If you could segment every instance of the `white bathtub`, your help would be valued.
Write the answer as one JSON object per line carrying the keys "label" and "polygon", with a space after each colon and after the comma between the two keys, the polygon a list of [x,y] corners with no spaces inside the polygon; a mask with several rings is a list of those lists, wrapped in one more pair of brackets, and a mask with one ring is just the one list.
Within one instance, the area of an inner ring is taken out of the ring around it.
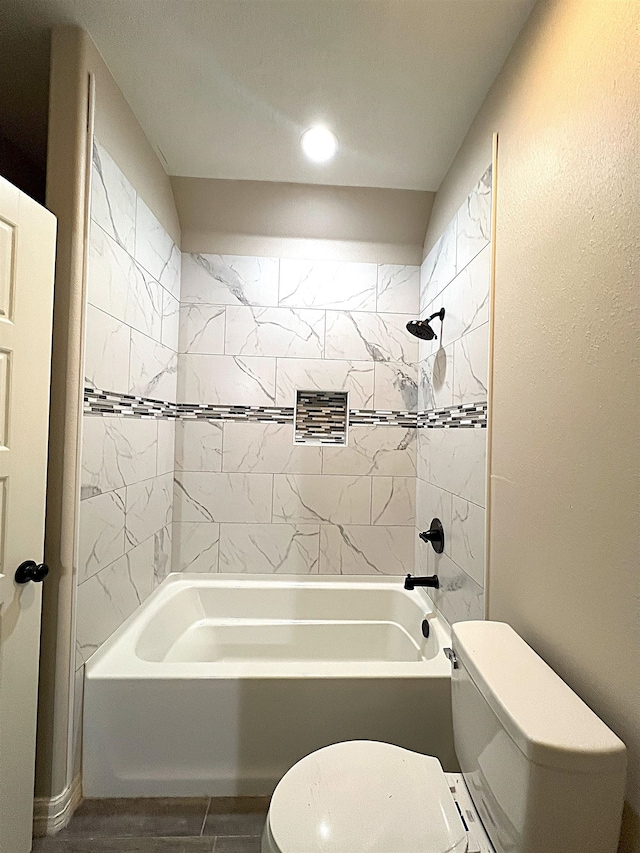
{"label": "white bathtub", "polygon": [[[304,755],[325,745],[347,739],[382,740],[438,756],[446,770],[456,770],[450,707],[450,664],[441,650],[450,643],[448,630],[423,590],[404,591],[401,578],[299,577],[172,574],[87,663],[84,698],[83,793],[90,797],[269,795],[285,771]],[[424,639],[420,626],[426,617],[430,626],[430,639]]]}

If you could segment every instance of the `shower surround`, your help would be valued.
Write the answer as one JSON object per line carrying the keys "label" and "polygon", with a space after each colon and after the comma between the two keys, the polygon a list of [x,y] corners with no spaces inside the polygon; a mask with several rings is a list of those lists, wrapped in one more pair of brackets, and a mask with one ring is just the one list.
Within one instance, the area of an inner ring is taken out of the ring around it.
{"label": "shower surround", "polygon": [[[433,597],[448,620],[482,616],[489,264],[490,171],[482,180],[422,266],[203,254],[182,254],[103,147],[95,143],[87,288],[85,367],[86,384],[77,573],[77,665],[80,678],[82,664],[171,571],[244,573],[400,575],[438,571],[443,586]],[[348,446],[294,445],[296,390],[349,392]],[[419,342],[405,331],[406,321],[433,313],[444,305],[447,313],[436,342]],[[443,520],[446,538],[445,554],[437,558],[416,536],[435,515]]]}
{"label": "shower surround", "polygon": [[435,604],[450,623],[484,617],[485,560],[486,428],[488,391],[491,260],[492,170],[490,166],[427,256],[421,268],[420,295],[420,317],[424,319],[444,307],[445,317],[442,325],[437,319],[431,323],[439,338],[432,341],[419,341],[419,428],[417,433],[416,532],[428,528],[431,518],[440,517],[445,531],[445,549],[439,555],[416,538],[416,571],[422,574],[439,574],[440,588],[429,592]]}

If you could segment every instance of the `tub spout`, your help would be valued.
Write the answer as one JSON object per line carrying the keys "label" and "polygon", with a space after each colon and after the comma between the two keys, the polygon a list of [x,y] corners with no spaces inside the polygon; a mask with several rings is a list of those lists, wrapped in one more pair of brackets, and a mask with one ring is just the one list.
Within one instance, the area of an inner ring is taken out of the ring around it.
{"label": "tub spout", "polygon": [[417,586],[421,586],[430,587],[438,589],[440,585],[438,575],[422,577],[414,577],[409,573],[404,580],[404,590],[412,590]]}

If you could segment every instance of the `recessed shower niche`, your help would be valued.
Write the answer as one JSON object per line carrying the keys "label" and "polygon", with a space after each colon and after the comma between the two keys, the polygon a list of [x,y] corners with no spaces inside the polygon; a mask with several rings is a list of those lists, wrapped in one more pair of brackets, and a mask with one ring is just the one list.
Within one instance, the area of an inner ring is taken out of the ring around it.
{"label": "recessed shower niche", "polygon": [[321,445],[346,446],[348,431],[348,392],[330,391],[313,391],[297,390],[294,420],[294,445]]}

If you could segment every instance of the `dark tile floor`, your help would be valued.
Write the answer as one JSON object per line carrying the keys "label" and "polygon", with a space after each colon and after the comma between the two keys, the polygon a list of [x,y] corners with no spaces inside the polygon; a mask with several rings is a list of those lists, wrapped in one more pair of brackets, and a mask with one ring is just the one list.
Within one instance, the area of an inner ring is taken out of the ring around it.
{"label": "dark tile floor", "polygon": [[120,799],[84,800],[76,811],[69,825],[56,836],[34,840],[33,853],[260,853],[260,839],[269,802],[269,798],[201,798],[175,799],[156,798],[152,799]]}

